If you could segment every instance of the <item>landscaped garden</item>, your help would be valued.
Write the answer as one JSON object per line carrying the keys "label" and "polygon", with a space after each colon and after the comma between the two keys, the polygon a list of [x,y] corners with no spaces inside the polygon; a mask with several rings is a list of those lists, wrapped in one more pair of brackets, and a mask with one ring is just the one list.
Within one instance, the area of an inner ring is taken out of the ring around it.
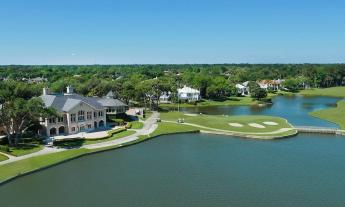
{"label": "landscaped garden", "polygon": [[19,146],[12,147],[8,147],[8,145],[0,145],[0,150],[4,153],[9,154],[15,156],[21,156],[29,154],[36,152],[37,152],[43,149],[43,145],[35,143],[36,144],[24,143],[20,144],[17,145]]}

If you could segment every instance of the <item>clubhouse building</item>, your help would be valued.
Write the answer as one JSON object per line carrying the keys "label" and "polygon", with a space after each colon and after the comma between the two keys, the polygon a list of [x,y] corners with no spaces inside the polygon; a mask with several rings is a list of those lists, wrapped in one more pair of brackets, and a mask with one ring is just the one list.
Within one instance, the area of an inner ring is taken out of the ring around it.
{"label": "clubhouse building", "polygon": [[128,108],[126,104],[119,100],[114,98],[113,92],[110,91],[104,98],[96,97],[87,97],[74,93],[74,90],[72,86],[67,86],[67,92],[63,94],[50,94],[49,89],[44,87],[43,94],[41,97],[46,107],[53,107],[57,112],[59,116],[45,119],[41,119],[41,124],[43,127],[41,133],[46,136],[66,135],[79,133],[85,131],[90,131],[101,128],[105,128],[107,123],[106,115],[115,115],[125,113]]}

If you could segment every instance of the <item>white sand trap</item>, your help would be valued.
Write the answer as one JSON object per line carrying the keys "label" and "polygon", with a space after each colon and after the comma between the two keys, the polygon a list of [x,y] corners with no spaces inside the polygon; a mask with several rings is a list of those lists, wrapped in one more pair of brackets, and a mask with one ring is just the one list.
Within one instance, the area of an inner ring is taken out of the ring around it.
{"label": "white sand trap", "polygon": [[198,114],[185,114],[183,115],[190,116],[198,116]]}
{"label": "white sand trap", "polygon": [[267,121],[269,122],[263,122],[263,124],[271,126],[275,126],[279,124],[275,122],[271,122]]}
{"label": "white sand trap", "polygon": [[230,126],[235,127],[243,127],[243,125],[238,123],[229,123]]}
{"label": "white sand trap", "polygon": [[248,125],[252,127],[259,128],[266,128],[266,127],[260,124],[254,123],[249,123]]}

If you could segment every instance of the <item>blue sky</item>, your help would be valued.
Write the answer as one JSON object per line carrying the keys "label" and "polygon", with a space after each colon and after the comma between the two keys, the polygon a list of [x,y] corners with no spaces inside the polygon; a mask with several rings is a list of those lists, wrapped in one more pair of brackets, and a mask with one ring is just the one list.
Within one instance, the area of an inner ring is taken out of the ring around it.
{"label": "blue sky", "polygon": [[185,63],[336,63],[345,62],[345,1],[335,0],[210,0],[95,0],[0,0],[0,64],[132,64]]}

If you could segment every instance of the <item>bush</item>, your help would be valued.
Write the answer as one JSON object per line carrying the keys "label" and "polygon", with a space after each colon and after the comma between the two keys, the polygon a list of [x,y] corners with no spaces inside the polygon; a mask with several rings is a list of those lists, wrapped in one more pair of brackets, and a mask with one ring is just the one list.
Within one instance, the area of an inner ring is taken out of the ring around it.
{"label": "bush", "polygon": [[126,129],[130,129],[132,127],[132,123],[130,122],[128,122],[125,127]]}
{"label": "bush", "polygon": [[0,145],[0,151],[5,152],[10,152],[10,148],[7,146]]}

